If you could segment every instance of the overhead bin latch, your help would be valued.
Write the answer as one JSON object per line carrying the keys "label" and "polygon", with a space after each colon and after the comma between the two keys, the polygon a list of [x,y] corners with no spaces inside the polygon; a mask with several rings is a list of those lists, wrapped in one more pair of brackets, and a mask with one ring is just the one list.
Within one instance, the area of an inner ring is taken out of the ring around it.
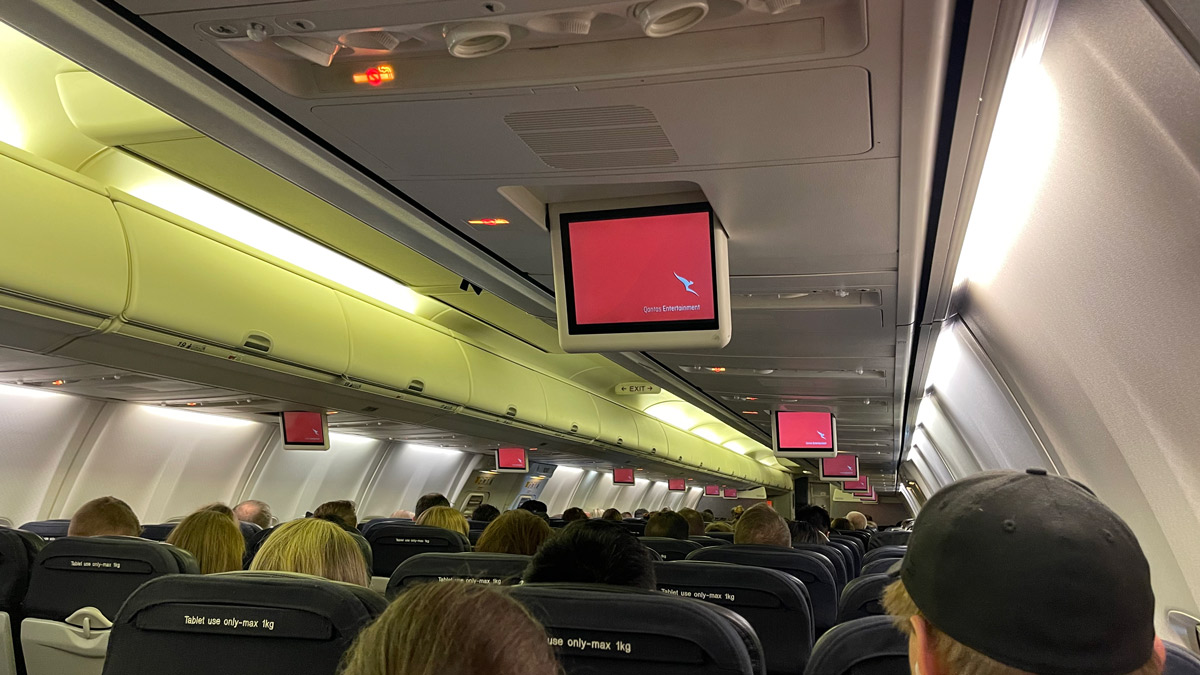
{"label": "overhead bin latch", "polygon": [[264,353],[269,353],[272,347],[272,341],[270,337],[260,332],[249,332],[243,340],[243,347]]}

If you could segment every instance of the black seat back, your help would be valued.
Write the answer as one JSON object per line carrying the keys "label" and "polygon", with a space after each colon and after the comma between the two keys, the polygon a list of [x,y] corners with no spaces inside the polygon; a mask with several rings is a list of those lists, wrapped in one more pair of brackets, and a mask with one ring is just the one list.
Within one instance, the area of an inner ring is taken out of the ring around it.
{"label": "black seat back", "polygon": [[858,576],[861,566],[861,558],[854,547],[843,542],[831,540],[828,545],[838,550],[841,554],[846,566],[847,576],[848,581]]}
{"label": "black seat back", "polygon": [[849,576],[845,560],[838,549],[825,544],[810,544],[802,543],[793,545],[793,549],[809,551],[825,557],[830,560],[833,570],[834,576],[840,592],[840,589],[844,587],[850,577]]}
{"label": "black seat back", "polygon": [[890,531],[874,533],[867,545],[868,552],[881,547],[890,546],[903,546],[907,545],[911,532],[906,530],[892,530]]}
{"label": "black seat back", "polygon": [[734,533],[730,532],[706,532],[706,536],[722,540],[730,544],[734,543]]}
{"label": "black seat back", "polygon": [[210,675],[217,672],[223,675],[335,675],[340,660],[359,632],[386,608],[386,599],[369,589],[306,575],[266,572],[233,572],[201,576],[178,576],[158,578],[139,588],[123,607],[111,633],[104,675]]}
{"label": "black seat back", "polygon": [[377,525],[392,523],[412,524],[412,519],[405,519],[386,517],[374,518],[369,520],[364,523],[360,523],[358,528],[364,537],[369,529]]}
{"label": "black seat back", "polygon": [[837,622],[840,623],[868,616],[881,615],[885,613],[882,604],[882,595],[885,589],[893,580],[888,574],[866,574],[852,581],[843,589],[839,601]]}
{"label": "black seat back", "polygon": [[659,554],[663,560],[669,561],[684,560],[688,554],[703,547],[700,543],[691,541],[664,537],[649,537],[643,536],[639,538],[643,545]]}
{"label": "black seat back", "polygon": [[898,558],[879,558],[863,565],[862,571],[860,576],[867,576],[879,574],[887,574],[892,567],[902,559]]}
{"label": "black seat back", "polygon": [[463,553],[424,553],[413,556],[403,561],[392,574],[387,584],[386,595],[390,600],[411,586],[429,581],[462,580],[491,585],[513,585],[520,582],[522,574],[532,557],[523,555],[467,552]]}
{"label": "black seat back", "polygon": [[81,608],[90,606],[99,610],[110,620],[115,618],[122,604],[134,590],[147,581],[169,574],[199,574],[198,564],[188,552],[163,543],[132,537],[67,537],[50,542],[37,554],[24,604],[25,617],[62,621]]}
{"label": "black seat back", "polygon": [[405,560],[420,553],[451,552],[465,552],[470,550],[470,544],[467,537],[457,532],[435,527],[396,522],[378,524],[368,527],[364,535],[370,545],[373,556],[373,568],[371,573],[375,576],[390,577],[394,570]]}
{"label": "black seat back", "polygon": [[689,541],[694,541],[701,544],[702,547],[728,545],[733,542],[714,537],[702,535],[693,535],[689,537]]}
{"label": "black seat back", "polygon": [[907,637],[896,628],[891,618],[886,616],[871,616],[836,625],[817,641],[805,671],[806,675],[910,675]]}
{"label": "black seat back", "polygon": [[801,675],[813,644],[813,627],[810,601],[804,585],[791,575],[771,569],[713,562],[684,561],[656,563],[655,568],[659,590],[672,595],[697,599],[723,606],[744,617],[755,631],[763,648],[767,672],[773,675]]}
{"label": "black seat back", "polygon": [[42,537],[43,541],[50,541],[67,536],[70,520],[68,519],[54,519],[52,520],[34,521],[23,524],[19,529],[35,533]]}
{"label": "black seat back", "polygon": [[858,539],[862,545],[864,550],[865,551],[872,534],[871,532],[864,530],[834,530],[840,535],[849,536]]}
{"label": "black seat back", "polygon": [[[17,614],[28,589],[31,573],[37,554],[46,545],[41,537],[33,533],[9,528],[0,528],[0,612],[6,612],[10,614]],[[14,623],[20,623],[18,618]]]}
{"label": "black seat back", "polygon": [[524,584],[512,588],[511,595],[526,607],[546,628],[566,675],[764,675],[762,651],[757,638],[745,619],[722,607],[697,600],[670,596],[654,591],[597,585],[569,584]]}
{"label": "black seat back", "polygon": [[807,551],[760,545],[735,545],[731,546],[704,548],[690,554],[688,560],[723,562],[770,568],[788,573],[800,580],[806,586],[812,603],[815,632],[818,636],[835,623],[837,606],[838,592],[832,570],[832,563],[827,559]]}
{"label": "black seat back", "polygon": [[1200,675],[1200,657],[1180,645],[1164,641],[1166,653],[1163,675]]}
{"label": "black seat back", "polygon": [[490,523],[481,521],[469,520],[469,531],[468,538],[471,545],[474,546],[478,541],[482,534]]}
{"label": "black seat back", "polygon": [[865,565],[882,558],[888,558],[899,559],[903,557],[907,550],[907,546],[887,546],[873,549],[867,552],[863,559],[863,564]]}
{"label": "black seat back", "polygon": [[626,519],[621,521],[624,527],[632,534],[639,537],[644,535],[644,533],[646,526],[646,521],[635,519]]}
{"label": "black seat back", "polygon": [[179,523],[164,523],[160,524],[151,524],[142,526],[142,538],[160,542],[165,542],[170,534]]}
{"label": "black seat back", "polygon": [[860,561],[866,550],[865,544],[861,540],[855,537],[839,533],[835,530],[830,532],[829,536],[831,541],[845,544],[855,550]]}

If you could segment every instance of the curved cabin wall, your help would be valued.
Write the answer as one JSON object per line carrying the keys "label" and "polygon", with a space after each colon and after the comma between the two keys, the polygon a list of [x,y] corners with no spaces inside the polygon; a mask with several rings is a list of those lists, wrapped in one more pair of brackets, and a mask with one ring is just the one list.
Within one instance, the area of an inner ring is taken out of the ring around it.
{"label": "curved cabin wall", "polygon": [[[5,317],[49,314],[48,331],[22,343],[22,318],[6,344],[46,352],[67,340],[95,331],[148,339],[170,346],[202,351],[205,344],[260,357],[255,363],[294,375],[370,385],[434,405],[449,403],[478,418],[565,434],[583,444],[602,443],[722,475],[732,481],[791,490],[786,474],[593,394],[572,383],[531,369],[418,317],[397,313],[355,293],[114,189],[107,189],[15,149],[0,145],[0,201],[6,205],[6,244],[0,252],[0,288],[8,292],[0,301]],[[60,321],[63,311],[84,317],[75,321]],[[43,261],[55,261],[50,275]]]}

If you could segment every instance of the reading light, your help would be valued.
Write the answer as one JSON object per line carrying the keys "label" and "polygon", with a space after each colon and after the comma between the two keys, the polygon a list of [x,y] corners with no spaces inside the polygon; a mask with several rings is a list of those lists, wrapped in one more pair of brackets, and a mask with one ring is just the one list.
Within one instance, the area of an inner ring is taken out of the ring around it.
{"label": "reading light", "polygon": [[633,16],[641,23],[644,34],[648,37],[655,38],[665,37],[683,32],[691,28],[704,19],[710,9],[707,0],[654,0],[651,2],[636,6],[633,11]]}
{"label": "reading light", "polygon": [[459,58],[477,58],[494,54],[504,49],[511,41],[511,33],[508,24],[497,22],[476,21],[445,27],[443,34],[450,54]]}

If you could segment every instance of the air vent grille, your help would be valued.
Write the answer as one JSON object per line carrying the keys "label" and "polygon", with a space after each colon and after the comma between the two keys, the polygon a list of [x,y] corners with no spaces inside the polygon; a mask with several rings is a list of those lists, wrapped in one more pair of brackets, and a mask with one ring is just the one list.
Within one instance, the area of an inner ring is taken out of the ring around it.
{"label": "air vent grille", "polygon": [[678,162],[679,156],[651,110],[639,106],[626,105],[589,108],[510,113],[505,118],[506,123],[547,166],[564,170],[626,168],[670,165]]}

